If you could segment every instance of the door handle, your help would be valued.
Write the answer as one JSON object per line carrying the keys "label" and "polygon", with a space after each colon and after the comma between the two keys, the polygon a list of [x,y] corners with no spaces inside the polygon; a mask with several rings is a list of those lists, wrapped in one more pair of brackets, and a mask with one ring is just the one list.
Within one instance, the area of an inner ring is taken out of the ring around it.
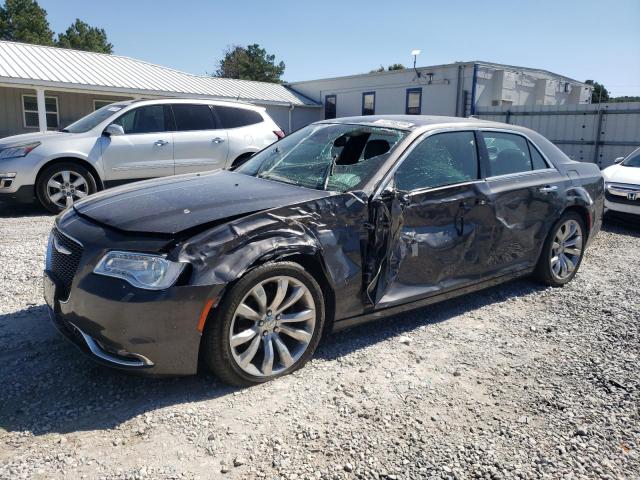
{"label": "door handle", "polygon": [[170,142],[163,140],[156,140],[154,143],[154,145],[159,146],[164,146],[168,144]]}
{"label": "door handle", "polygon": [[554,186],[547,185],[543,187],[541,187],[537,190],[542,193],[548,193],[556,191],[558,188],[558,186],[552,185]]}
{"label": "door handle", "polygon": [[217,137],[212,139],[212,142],[216,144],[219,144],[224,142],[224,139],[220,137]]}

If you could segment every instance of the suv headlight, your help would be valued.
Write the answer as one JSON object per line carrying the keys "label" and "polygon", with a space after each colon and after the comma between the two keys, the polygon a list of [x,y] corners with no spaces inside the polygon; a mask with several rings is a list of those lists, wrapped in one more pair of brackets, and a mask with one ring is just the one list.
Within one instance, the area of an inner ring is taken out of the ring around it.
{"label": "suv headlight", "polygon": [[0,148],[0,159],[14,158],[23,157],[25,156],[41,144],[40,142],[30,142],[32,143],[17,144],[6,146]]}
{"label": "suv headlight", "polygon": [[174,284],[183,270],[185,263],[172,262],[160,255],[147,254],[121,251],[110,251],[103,257],[94,269],[94,273],[101,275],[122,279],[136,287],[149,290],[160,290],[168,288]]}

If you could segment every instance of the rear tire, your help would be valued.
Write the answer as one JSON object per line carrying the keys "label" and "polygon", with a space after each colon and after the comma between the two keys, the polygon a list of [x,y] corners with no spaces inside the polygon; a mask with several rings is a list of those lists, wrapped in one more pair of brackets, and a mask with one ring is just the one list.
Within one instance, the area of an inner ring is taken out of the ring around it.
{"label": "rear tire", "polygon": [[220,305],[207,323],[202,343],[203,359],[208,368],[219,378],[226,383],[238,386],[248,386],[262,383],[292,372],[303,366],[313,355],[321,338],[325,321],[325,314],[323,293],[316,280],[297,263],[289,262],[267,263],[245,274],[225,295]]}
{"label": "rear tire", "polygon": [[44,208],[55,214],[59,213],[76,202],[97,191],[97,186],[96,181],[92,174],[84,167],[74,162],[63,162],[46,167],[41,171],[36,182],[35,190],[37,199]]}
{"label": "rear tire", "polygon": [[544,244],[534,275],[541,283],[554,287],[564,286],[574,278],[580,266],[584,253],[584,248],[586,244],[586,228],[582,217],[575,212],[570,211],[563,214],[559,220],[554,223]]}

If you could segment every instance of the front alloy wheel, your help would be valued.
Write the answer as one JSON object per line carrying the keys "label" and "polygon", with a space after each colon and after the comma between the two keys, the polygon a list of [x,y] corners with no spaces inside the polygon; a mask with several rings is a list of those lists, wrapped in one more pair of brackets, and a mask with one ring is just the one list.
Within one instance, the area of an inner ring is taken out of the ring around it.
{"label": "front alloy wheel", "polygon": [[307,349],[314,333],[316,314],[315,304],[310,291],[301,281],[289,276],[274,276],[260,282],[247,293],[237,308],[230,326],[229,341],[234,360],[241,369],[248,374],[256,376],[270,376],[280,374],[296,363]]}
{"label": "front alloy wheel", "polygon": [[321,338],[325,317],[323,293],[315,278],[297,263],[290,262],[267,263],[252,270],[235,283],[224,296],[222,302],[211,314],[207,321],[202,344],[202,356],[207,365],[221,380],[234,385],[245,386],[261,383],[296,370],[311,358]]}
{"label": "front alloy wheel", "polygon": [[71,206],[76,202],[97,191],[96,179],[85,167],[78,163],[74,162],[62,162],[45,167],[38,175],[36,183],[36,195],[42,206],[53,213],[58,213]]}
{"label": "front alloy wheel", "polygon": [[89,193],[89,187],[88,180],[81,174],[72,170],[62,170],[51,176],[47,182],[47,188],[46,193],[49,201],[61,209],[71,206],[76,201],[86,197]]}

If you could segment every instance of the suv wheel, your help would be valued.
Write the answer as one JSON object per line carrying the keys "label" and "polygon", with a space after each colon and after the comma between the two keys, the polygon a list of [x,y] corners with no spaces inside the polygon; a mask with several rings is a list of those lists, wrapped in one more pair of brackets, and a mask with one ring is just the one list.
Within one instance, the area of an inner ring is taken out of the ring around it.
{"label": "suv wheel", "polygon": [[53,213],[58,213],[70,206],[75,202],[97,191],[97,187],[95,179],[87,169],[80,165],[70,162],[65,162],[46,167],[39,175],[36,185],[36,194],[39,201],[43,207]]}
{"label": "suv wheel", "polygon": [[277,377],[290,373],[304,365],[312,356],[321,338],[324,321],[324,301],[322,291],[316,280],[299,265],[291,262],[266,264],[251,271],[235,284],[225,296],[215,315],[207,326],[203,341],[203,356],[207,366],[222,380],[233,385],[244,386],[262,383]]}

